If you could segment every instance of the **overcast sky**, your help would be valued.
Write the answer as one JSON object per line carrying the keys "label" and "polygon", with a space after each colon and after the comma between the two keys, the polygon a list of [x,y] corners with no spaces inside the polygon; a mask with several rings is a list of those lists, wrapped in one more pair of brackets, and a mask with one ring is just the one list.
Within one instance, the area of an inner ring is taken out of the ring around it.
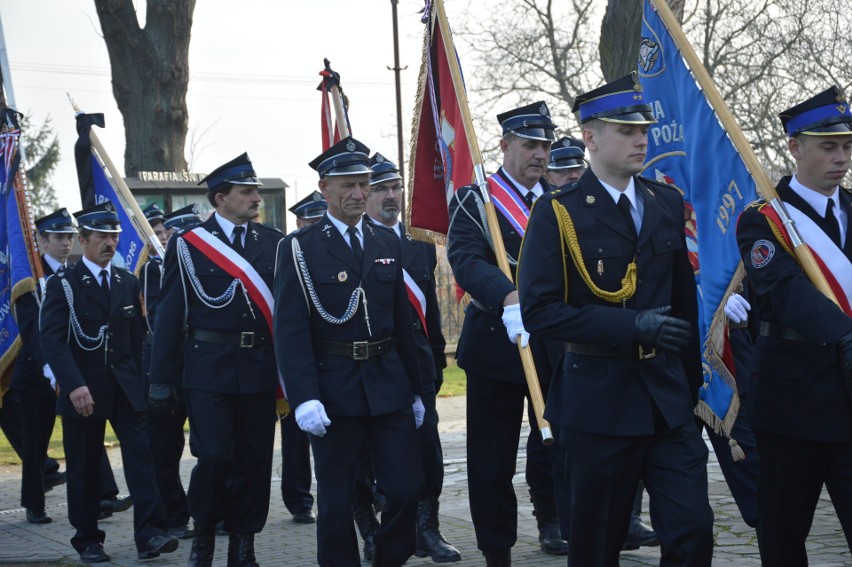
{"label": "overcast sky", "polygon": [[[390,0],[286,0],[242,0],[235,2],[200,0],[196,2],[190,47],[189,124],[187,155],[193,172],[208,172],[246,150],[261,177],[280,177],[289,185],[288,204],[315,188],[317,176],[306,164],[320,153],[320,94],[316,89],[324,56],[341,75],[344,89],[351,102],[350,116],[354,136],[395,161],[397,153],[394,73],[386,68],[394,66]],[[112,94],[108,55],[92,0],[0,0],[0,13],[10,65],[16,106],[39,124],[49,115],[61,144],[61,160],[53,179],[59,202],[74,212],[80,205],[73,154],[76,136],[73,112],[65,95],[70,93],[84,112],[104,112],[107,129],[97,133],[117,167],[124,168],[124,125]],[[407,138],[421,56],[423,27],[418,12],[423,0],[399,0],[400,51],[403,92],[403,127]],[[467,6],[467,0],[446,0],[448,16],[452,23]],[[192,135],[201,136],[195,157],[189,155]],[[144,2],[137,2],[140,20],[144,24]]]}

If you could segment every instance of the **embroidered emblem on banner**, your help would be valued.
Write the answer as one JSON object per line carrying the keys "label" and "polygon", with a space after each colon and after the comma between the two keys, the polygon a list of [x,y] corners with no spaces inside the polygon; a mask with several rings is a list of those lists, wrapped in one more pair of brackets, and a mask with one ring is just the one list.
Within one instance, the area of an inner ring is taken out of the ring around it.
{"label": "embroidered emblem on banner", "polygon": [[769,263],[774,256],[775,252],[775,247],[773,243],[764,239],[762,239],[755,242],[751,251],[751,262],[754,268],[763,268]]}

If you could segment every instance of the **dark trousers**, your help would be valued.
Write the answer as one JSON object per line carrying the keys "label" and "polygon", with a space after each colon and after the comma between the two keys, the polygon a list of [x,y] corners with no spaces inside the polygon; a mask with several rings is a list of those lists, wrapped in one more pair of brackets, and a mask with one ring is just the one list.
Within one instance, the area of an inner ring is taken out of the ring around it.
{"label": "dark trousers", "polygon": [[758,493],[759,509],[758,541],[762,563],[767,566],[780,565],[795,567],[809,565],[805,545],[823,485],[827,488],[851,552],[852,550],[852,444],[826,443],[791,438],[756,430],[760,455],[760,476]]}
{"label": "dark trousers", "polygon": [[147,425],[150,451],[154,462],[156,481],[166,512],[168,528],[187,525],[190,516],[187,505],[186,494],[180,476],[180,463],[185,443],[184,431],[183,427],[187,417],[185,404],[181,403],[175,416],[166,416],[149,408],[147,414]]}
{"label": "dark trousers", "polygon": [[331,422],[324,437],[309,436],[313,453],[318,486],[317,559],[320,567],[348,567],[360,565],[360,556],[352,518],[353,479],[365,443],[369,451],[376,480],[387,500],[382,516],[382,525],[375,537],[376,552],[374,565],[385,567],[402,566],[415,551],[415,527],[418,491],[422,472],[417,446],[415,423],[411,407],[396,412],[378,416],[330,416]]}
{"label": "dark trousers", "polygon": [[[15,452],[23,462],[23,410],[18,390],[9,390],[2,397],[2,407],[0,407],[0,428]],[[52,474],[58,472],[59,468],[59,463],[54,459],[50,457],[46,457],[44,470],[44,474]],[[54,414],[55,412],[55,400],[54,402]]]}
{"label": "dark trousers", "polygon": [[425,410],[423,425],[417,429],[417,439],[423,471],[423,480],[420,491],[419,500],[424,501],[437,501],[442,491],[444,477],[443,454],[438,428],[439,417],[436,406],[436,394],[433,381],[430,389],[424,383],[424,391],[421,397]]}
{"label": "dark trousers", "polygon": [[312,475],[310,457],[310,445],[307,434],[298,427],[294,414],[290,413],[280,419],[282,464],[281,469],[281,495],[286,508],[291,514],[312,509],[314,498],[310,491],[312,482]]}
{"label": "dark trousers", "polygon": [[22,410],[22,451],[20,456],[22,461],[21,506],[28,509],[39,511],[43,511],[45,506],[44,485],[44,477],[46,456],[55,421],[56,397],[40,395],[23,390],[18,393]]}
{"label": "dark trousers", "polygon": [[711,565],[713,548],[713,513],[708,501],[707,466],[708,451],[696,423],[691,421],[673,430],[663,425],[655,435],[623,437],[596,435],[564,429],[560,431],[560,446],[565,450],[571,493],[571,512],[568,567],[618,567],[619,555],[628,530],[632,507],[639,481],[643,480],[650,497],[650,513],[653,526],[661,542],[660,567],[703,567]]}
{"label": "dark trousers", "polygon": [[218,521],[224,520],[224,527],[229,533],[254,534],[263,530],[268,514],[276,416],[274,390],[252,394],[229,394],[188,388],[185,392],[190,425],[190,446],[192,453],[198,460],[192,472],[187,498],[189,510],[199,530],[212,530]]}
{"label": "dark trousers", "polygon": [[[79,553],[90,544],[104,541],[105,533],[98,529],[98,517],[100,510],[100,473],[103,463],[105,421],[69,417],[63,420],[64,442],[68,475],[67,487],[69,521],[77,531],[70,542]],[[109,421],[119,440],[127,485],[133,498],[134,536],[137,549],[141,548],[152,536],[164,533],[166,529],[165,512],[155,480],[153,460],[149,451],[145,412],[138,412],[133,409],[120,387],[116,387],[112,414]]]}
{"label": "dark trousers", "polygon": [[[517,536],[517,501],[512,480],[516,471],[516,463],[525,402],[528,398],[528,389],[525,383],[502,381],[467,372],[467,446],[468,480],[471,515],[476,534],[478,549],[485,551],[495,551],[509,549],[515,544]],[[526,479],[531,491],[557,499],[557,508],[562,507],[554,481],[554,467],[560,467],[557,452],[543,445],[534,414],[530,412],[531,429],[526,446],[527,458]],[[544,384],[543,395],[547,391]]]}
{"label": "dark trousers", "polygon": [[751,527],[756,527],[758,520],[758,502],[757,495],[760,464],[756,437],[748,422],[747,401],[742,399],[740,405],[740,409],[732,430],[732,439],[736,440],[745,455],[745,461],[734,462],[728,439],[715,433],[709,426],[705,427],[722,471],[729,488],[745,523]]}

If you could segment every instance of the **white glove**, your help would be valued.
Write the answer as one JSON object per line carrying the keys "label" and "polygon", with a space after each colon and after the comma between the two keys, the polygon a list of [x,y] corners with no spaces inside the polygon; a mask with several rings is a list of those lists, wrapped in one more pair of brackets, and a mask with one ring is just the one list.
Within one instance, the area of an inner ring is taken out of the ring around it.
{"label": "white glove", "polygon": [[425,408],[421,398],[419,395],[415,395],[414,402],[411,409],[413,409],[416,427],[419,429],[423,425],[425,413]]}
{"label": "white glove", "polygon": [[319,400],[313,399],[302,403],[295,409],[295,419],[300,429],[315,436],[322,437],[326,434],[326,426],[329,426],[331,422],[327,415],[323,405]]}
{"label": "white glove", "polygon": [[748,318],[748,312],[751,308],[750,304],[741,296],[737,294],[732,294],[728,299],[724,308],[724,312],[730,321],[736,324],[745,322]]}
{"label": "white glove", "polygon": [[56,389],[56,379],[54,374],[52,370],[49,365],[50,364],[45,364],[43,368],[43,373],[45,378],[49,380],[52,389]]}
{"label": "white glove", "polygon": [[512,304],[504,307],[502,318],[502,322],[506,328],[509,340],[515,345],[519,336],[521,338],[521,347],[527,347],[530,335],[524,328],[521,317],[520,304]]}

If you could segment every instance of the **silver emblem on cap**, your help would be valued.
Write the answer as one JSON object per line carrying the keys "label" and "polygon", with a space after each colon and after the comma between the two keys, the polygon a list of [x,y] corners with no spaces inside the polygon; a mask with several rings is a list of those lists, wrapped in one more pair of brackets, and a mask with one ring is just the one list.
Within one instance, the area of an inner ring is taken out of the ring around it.
{"label": "silver emblem on cap", "polygon": [[545,103],[542,103],[541,107],[540,107],[539,111],[541,115],[546,116],[548,115],[548,109]]}
{"label": "silver emblem on cap", "polygon": [[113,210],[111,203],[106,203],[104,209],[104,210],[108,212],[112,212]]}
{"label": "silver emblem on cap", "polygon": [[314,193],[313,195],[312,193],[312,200],[314,201],[318,201],[322,200],[322,195],[318,193]]}
{"label": "silver emblem on cap", "polygon": [[350,152],[353,152],[356,148],[355,143],[351,140],[350,139],[346,145],[346,149]]}
{"label": "silver emblem on cap", "polygon": [[564,138],[562,146],[563,145],[565,147],[569,147],[571,144],[569,140],[565,139]]}
{"label": "silver emblem on cap", "polygon": [[67,210],[63,209],[61,212],[61,215],[65,217],[67,217],[69,216],[69,212],[68,214]]}
{"label": "silver emblem on cap", "polygon": [[195,214],[199,214],[197,207],[195,204],[193,204],[191,210],[191,212]]}

